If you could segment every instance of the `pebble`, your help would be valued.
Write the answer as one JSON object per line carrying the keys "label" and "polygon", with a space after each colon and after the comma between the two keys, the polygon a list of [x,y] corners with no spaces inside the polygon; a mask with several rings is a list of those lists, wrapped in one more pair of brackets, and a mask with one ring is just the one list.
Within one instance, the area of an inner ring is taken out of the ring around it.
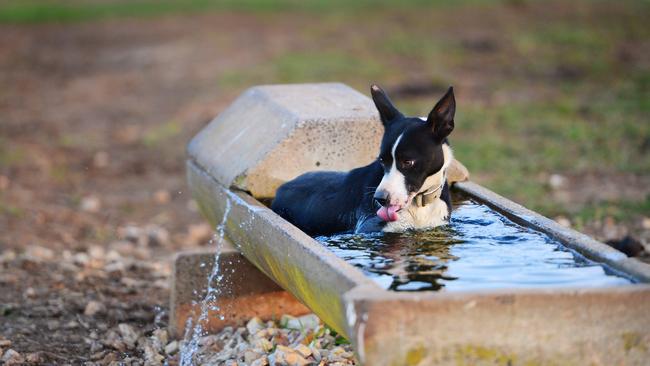
{"label": "pebble", "polygon": [[280,325],[284,328],[297,330],[314,329],[319,326],[320,322],[319,318],[314,314],[309,314],[297,318],[289,315],[283,315],[280,321]]}
{"label": "pebble", "polygon": [[0,339],[0,348],[4,348],[8,347],[12,345],[12,341],[4,338]]}
{"label": "pebble", "polygon": [[124,343],[130,348],[134,348],[136,343],[138,339],[138,334],[131,325],[125,323],[121,323],[118,325],[118,329]]}
{"label": "pebble", "polygon": [[79,207],[82,211],[93,213],[99,212],[101,208],[101,202],[99,198],[97,196],[91,195],[92,196],[87,196],[81,199],[81,201]]}
{"label": "pebble", "polygon": [[7,366],[14,365],[19,365],[23,363],[24,363],[24,359],[22,355],[16,351],[12,349],[9,349],[5,351],[0,360],[4,362],[2,363]]}
{"label": "pebble", "polygon": [[93,163],[94,167],[99,168],[104,168],[108,166],[109,164],[109,155],[107,152],[103,151],[100,151],[96,152],[93,158]]}
{"label": "pebble", "polygon": [[[283,366],[350,365],[356,364],[350,344],[337,345],[336,339],[328,328],[324,327],[314,313],[302,317],[284,316],[277,322],[271,321],[265,322],[256,317],[249,320],[244,327],[235,328],[227,327],[217,334],[205,336],[199,339],[199,348],[194,360],[196,364],[213,364],[226,365],[231,364],[255,366]],[[296,325],[296,329],[285,328],[288,326]]]}
{"label": "pebble", "polygon": [[153,197],[154,201],[159,204],[164,204],[169,203],[171,199],[171,195],[169,191],[167,190],[161,189],[154,192]]}
{"label": "pebble", "polygon": [[552,189],[559,189],[563,187],[566,184],[567,178],[559,174],[551,174],[548,181],[549,185]]}
{"label": "pebble", "polygon": [[48,248],[40,246],[32,245],[27,248],[24,255],[28,258],[39,261],[49,261],[54,259],[55,255],[54,251]]}
{"label": "pebble", "polygon": [[646,230],[650,230],[650,217],[643,217],[641,223],[642,228]]}
{"label": "pebble", "polygon": [[4,175],[0,175],[0,191],[4,191],[4,190],[8,189],[9,185],[10,185],[10,181],[8,177]]}
{"label": "pebble", "polygon": [[84,309],[84,315],[92,317],[98,314],[103,313],[107,310],[104,304],[98,301],[89,301],[86,305]]}
{"label": "pebble", "polygon": [[211,237],[213,233],[212,227],[206,223],[199,224],[195,224],[189,225],[188,230],[186,241],[190,244],[195,245],[203,244],[207,242]]}
{"label": "pebble", "polygon": [[167,355],[171,355],[175,354],[178,350],[179,349],[179,345],[178,341],[175,340],[171,342],[164,347],[164,350]]}
{"label": "pebble", "polygon": [[249,334],[253,335],[257,334],[257,332],[265,328],[265,325],[262,320],[258,317],[253,317],[255,318],[250,319],[246,326],[247,330],[248,330]]}
{"label": "pebble", "polygon": [[29,363],[38,364],[43,362],[43,358],[41,356],[39,352],[33,352],[35,353],[30,353],[25,356],[25,361],[27,361]]}

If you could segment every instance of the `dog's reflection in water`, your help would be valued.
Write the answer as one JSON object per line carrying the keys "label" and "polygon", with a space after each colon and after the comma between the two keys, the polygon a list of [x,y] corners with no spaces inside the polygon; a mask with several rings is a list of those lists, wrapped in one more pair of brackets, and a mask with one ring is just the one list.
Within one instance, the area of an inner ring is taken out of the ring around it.
{"label": "dog's reflection in water", "polygon": [[444,287],[443,281],[448,281],[456,279],[447,275],[447,262],[458,259],[450,253],[451,246],[459,242],[452,227],[447,226],[428,231],[410,231],[403,233],[347,234],[316,238],[325,244],[338,255],[347,261],[361,268],[373,277],[380,280],[387,289],[398,291],[436,291]]}

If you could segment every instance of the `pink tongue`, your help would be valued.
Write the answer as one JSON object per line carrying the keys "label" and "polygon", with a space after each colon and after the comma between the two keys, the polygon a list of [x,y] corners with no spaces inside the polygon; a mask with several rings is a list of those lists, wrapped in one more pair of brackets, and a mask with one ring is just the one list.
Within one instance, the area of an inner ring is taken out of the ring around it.
{"label": "pink tongue", "polygon": [[398,220],[398,217],[396,213],[398,209],[398,207],[399,206],[393,205],[387,207],[383,206],[377,211],[377,215],[383,220],[389,222]]}

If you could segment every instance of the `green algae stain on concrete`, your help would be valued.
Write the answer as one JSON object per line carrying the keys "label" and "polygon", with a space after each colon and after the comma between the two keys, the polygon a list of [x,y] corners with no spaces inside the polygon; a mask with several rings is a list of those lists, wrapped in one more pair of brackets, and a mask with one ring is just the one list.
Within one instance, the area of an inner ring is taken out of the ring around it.
{"label": "green algae stain on concrete", "polygon": [[406,356],[406,361],[405,365],[410,366],[418,366],[420,363],[425,357],[427,353],[427,352],[424,346],[421,345],[419,346],[408,350]]}
{"label": "green algae stain on concrete", "polygon": [[623,342],[623,346],[626,352],[629,352],[636,349],[645,353],[648,349],[647,345],[644,343],[640,334],[635,332],[624,332],[621,336]]}
{"label": "green algae stain on concrete", "polygon": [[460,366],[481,364],[485,364],[509,366],[517,363],[517,357],[514,355],[507,354],[497,349],[493,348],[475,345],[465,345],[456,349],[455,356],[456,364]]}

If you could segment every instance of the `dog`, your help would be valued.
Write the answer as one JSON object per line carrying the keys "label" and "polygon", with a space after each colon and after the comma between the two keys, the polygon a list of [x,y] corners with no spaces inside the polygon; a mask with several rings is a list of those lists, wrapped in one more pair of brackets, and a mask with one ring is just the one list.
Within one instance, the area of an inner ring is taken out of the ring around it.
{"label": "dog", "polygon": [[350,232],[401,232],[412,229],[427,229],[447,224],[452,210],[450,193],[446,173],[453,157],[447,136],[454,130],[455,99],[452,86],[437,103],[426,118],[406,117],[394,106],[385,92],[378,85],[371,85],[371,94],[384,128],[378,159],[368,165],[345,172],[319,171],[306,173],[280,186],[271,205],[272,210],[311,236],[319,236]]}

